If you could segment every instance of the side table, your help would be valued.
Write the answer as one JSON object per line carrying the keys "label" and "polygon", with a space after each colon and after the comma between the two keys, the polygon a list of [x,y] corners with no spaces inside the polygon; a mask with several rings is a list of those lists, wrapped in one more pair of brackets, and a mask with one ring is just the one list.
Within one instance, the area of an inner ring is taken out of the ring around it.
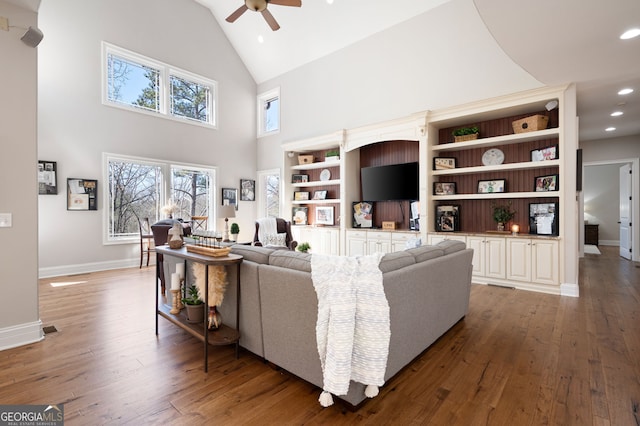
{"label": "side table", "polygon": [[[205,293],[204,297],[205,311],[208,307],[209,291],[209,275],[208,270],[209,266],[226,266],[236,265],[237,270],[236,279],[237,294],[236,305],[236,328],[232,328],[224,324],[217,330],[213,331],[208,330],[206,315],[202,325],[189,323],[186,319],[186,314],[182,311],[176,314],[172,314],[169,307],[162,303],[158,283],[158,276],[156,276],[156,335],[158,335],[158,317],[161,316],[203,341],[204,345],[204,371],[208,372],[208,350],[209,344],[216,346],[234,344],[236,345],[236,358],[239,358],[240,320],[239,316],[241,287],[240,282],[240,266],[243,260],[243,256],[231,253],[225,256],[217,257],[188,252],[186,248],[172,249],[166,245],[156,247],[156,255],[172,256],[184,260],[186,272],[187,262],[195,262],[205,265]],[[188,288],[187,274],[185,274],[184,288]]]}

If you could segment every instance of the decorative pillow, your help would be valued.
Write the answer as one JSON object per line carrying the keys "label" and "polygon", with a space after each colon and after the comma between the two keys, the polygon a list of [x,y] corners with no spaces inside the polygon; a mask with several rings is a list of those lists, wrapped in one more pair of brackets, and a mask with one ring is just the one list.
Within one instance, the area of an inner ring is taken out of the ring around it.
{"label": "decorative pillow", "polygon": [[277,233],[279,234],[275,234],[265,235],[263,245],[267,247],[286,247],[286,233]]}

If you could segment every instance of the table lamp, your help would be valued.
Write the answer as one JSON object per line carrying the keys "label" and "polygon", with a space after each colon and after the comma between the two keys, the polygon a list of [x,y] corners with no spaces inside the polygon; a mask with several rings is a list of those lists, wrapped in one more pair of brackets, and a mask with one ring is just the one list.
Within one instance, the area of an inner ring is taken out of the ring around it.
{"label": "table lamp", "polygon": [[231,240],[229,240],[229,231],[228,218],[235,218],[235,206],[231,205],[223,205],[218,211],[218,218],[224,218],[225,222],[225,225],[223,241],[227,242]]}

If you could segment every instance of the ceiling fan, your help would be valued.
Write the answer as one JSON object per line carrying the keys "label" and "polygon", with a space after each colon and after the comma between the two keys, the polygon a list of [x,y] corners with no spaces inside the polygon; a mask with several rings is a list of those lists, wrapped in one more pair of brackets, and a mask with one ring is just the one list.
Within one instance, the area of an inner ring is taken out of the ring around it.
{"label": "ceiling fan", "polygon": [[232,23],[236,21],[246,10],[252,10],[256,12],[261,12],[262,15],[267,23],[273,31],[277,31],[280,27],[279,25],[271,13],[267,9],[268,4],[284,6],[301,7],[302,0],[244,0],[245,4],[239,8],[226,18],[226,21]]}

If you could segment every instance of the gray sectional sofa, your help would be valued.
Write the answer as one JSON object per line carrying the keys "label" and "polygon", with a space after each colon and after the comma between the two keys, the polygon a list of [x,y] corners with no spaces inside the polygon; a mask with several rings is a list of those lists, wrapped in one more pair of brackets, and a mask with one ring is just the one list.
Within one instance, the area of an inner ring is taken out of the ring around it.
{"label": "gray sectional sofa", "polygon": [[[322,372],[316,341],[317,299],[311,277],[311,254],[244,245],[235,245],[231,251],[244,256],[241,271],[240,345],[270,362],[321,388],[323,384]],[[385,380],[391,378],[467,314],[469,302],[473,251],[460,242],[447,240],[435,246],[424,246],[384,255],[379,266],[383,274],[383,286],[390,308],[391,335]],[[233,286],[228,286],[224,301],[220,309],[224,322],[235,327],[236,290]],[[365,400],[364,385],[351,381],[348,394],[338,397],[355,406]],[[235,282],[235,268],[229,268],[229,282]]]}

